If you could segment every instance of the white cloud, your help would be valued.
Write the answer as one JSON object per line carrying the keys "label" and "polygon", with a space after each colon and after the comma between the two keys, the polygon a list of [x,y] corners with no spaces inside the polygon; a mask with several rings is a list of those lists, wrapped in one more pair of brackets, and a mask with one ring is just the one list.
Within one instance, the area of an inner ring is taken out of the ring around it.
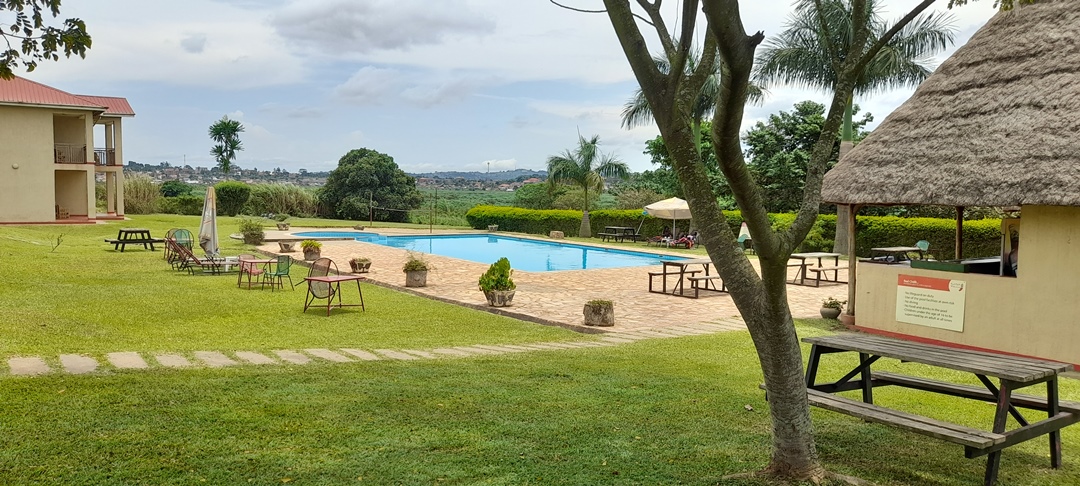
{"label": "white cloud", "polygon": [[296,1],[273,16],[271,22],[273,26],[282,37],[295,40],[320,52],[348,53],[367,53],[378,50],[405,50],[415,46],[437,44],[454,37],[483,35],[491,31],[495,25],[479,11],[472,9],[468,2],[456,0],[441,0],[437,2],[407,2],[391,0],[370,0],[362,2],[340,0]]}
{"label": "white cloud", "polygon": [[341,99],[358,105],[385,103],[388,97],[397,93],[402,82],[402,74],[397,69],[388,69],[366,66],[355,73],[346,81],[334,89],[335,94]]}
{"label": "white cloud", "polygon": [[202,53],[205,48],[207,40],[206,34],[200,34],[191,34],[181,39],[180,44],[183,49],[188,52],[194,54]]}

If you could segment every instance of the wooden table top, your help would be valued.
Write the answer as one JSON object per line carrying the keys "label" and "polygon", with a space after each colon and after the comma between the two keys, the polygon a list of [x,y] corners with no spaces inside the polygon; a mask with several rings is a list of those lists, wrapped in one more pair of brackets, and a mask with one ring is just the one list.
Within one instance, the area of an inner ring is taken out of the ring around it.
{"label": "wooden table top", "polygon": [[880,356],[994,377],[1021,383],[1031,383],[1072,369],[1072,365],[1058,362],[979,351],[955,348],[860,333],[843,333],[829,336],[803,338],[801,341],[830,348],[861,352]]}

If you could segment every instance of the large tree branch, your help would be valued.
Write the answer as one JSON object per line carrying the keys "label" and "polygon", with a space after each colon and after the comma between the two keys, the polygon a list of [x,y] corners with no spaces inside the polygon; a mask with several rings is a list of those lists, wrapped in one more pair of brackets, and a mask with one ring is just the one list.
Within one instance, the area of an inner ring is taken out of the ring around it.
{"label": "large tree branch", "polygon": [[[559,3],[554,0],[549,0],[549,2],[559,7],[569,10],[577,12],[586,13],[607,13],[607,10],[593,10],[583,9],[572,7],[565,5]],[[636,18],[646,23],[646,24],[653,25],[653,24],[650,20],[640,16],[636,14],[631,14]]]}
{"label": "large tree branch", "polygon": [[677,88],[677,83],[683,79],[683,75],[689,54],[691,50],[695,25],[696,15],[699,4],[699,0],[685,0],[683,4],[682,17],[683,21],[679,41],[675,48],[674,58],[669,57],[671,65],[671,73],[679,75],[668,79],[672,89]]}
{"label": "large tree branch", "polygon": [[662,45],[669,62],[675,55],[675,46],[670,33],[660,12],[660,7],[663,0],[657,0],[651,3],[646,0],[637,0],[638,5],[648,14],[651,20],[650,25],[653,26]]}
{"label": "large tree branch", "polygon": [[760,189],[752,177],[745,163],[739,138],[752,67],[755,47],[765,38],[761,31],[749,37],[743,28],[737,0],[705,0],[704,7],[710,31],[718,43],[718,51],[721,63],[720,92],[713,118],[712,135],[718,162],[730,186],[749,228],[755,239],[755,246],[765,249],[768,254],[778,247],[764,206]]}
{"label": "large tree branch", "polygon": [[823,36],[831,66],[834,72],[840,72],[841,67],[840,62],[833,39],[833,35],[824,14],[821,0],[815,0],[815,5],[819,26],[822,31],[819,35]]}
{"label": "large tree branch", "polygon": [[665,82],[665,78],[656,65],[650,53],[646,42],[639,29],[633,21],[634,15],[631,10],[628,0],[604,0],[607,12],[624,52],[648,102],[659,125],[665,120],[671,117],[672,93]]}

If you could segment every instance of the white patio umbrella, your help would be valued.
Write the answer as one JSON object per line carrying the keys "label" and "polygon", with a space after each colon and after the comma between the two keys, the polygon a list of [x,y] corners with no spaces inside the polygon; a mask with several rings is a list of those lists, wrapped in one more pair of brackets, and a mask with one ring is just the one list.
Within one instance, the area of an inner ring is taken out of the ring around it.
{"label": "white patio umbrella", "polygon": [[219,252],[216,218],[216,199],[214,187],[210,185],[207,189],[205,198],[201,224],[199,230],[199,242],[200,246],[209,257],[217,257]]}
{"label": "white patio umbrella", "polygon": [[679,198],[670,198],[645,206],[645,211],[651,216],[663,219],[672,219],[672,234],[674,237],[676,220],[683,220],[692,218],[687,202]]}

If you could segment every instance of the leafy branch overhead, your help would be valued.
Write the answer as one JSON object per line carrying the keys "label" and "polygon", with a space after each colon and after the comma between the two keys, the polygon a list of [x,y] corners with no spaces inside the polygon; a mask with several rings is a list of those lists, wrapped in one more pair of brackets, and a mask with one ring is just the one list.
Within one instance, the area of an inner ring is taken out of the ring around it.
{"label": "leafy branch overhead", "polygon": [[[92,40],[83,21],[77,18],[64,19],[60,25],[52,25],[46,21],[48,15],[55,19],[60,13],[61,0],[0,0],[0,38],[4,43],[0,48],[0,79],[13,79],[14,69],[21,65],[28,72],[35,71],[39,61],[58,60],[61,52],[66,58],[75,55],[85,59],[86,52],[91,46]],[[13,17],[9,24],[5,25],[2,20]]]}

